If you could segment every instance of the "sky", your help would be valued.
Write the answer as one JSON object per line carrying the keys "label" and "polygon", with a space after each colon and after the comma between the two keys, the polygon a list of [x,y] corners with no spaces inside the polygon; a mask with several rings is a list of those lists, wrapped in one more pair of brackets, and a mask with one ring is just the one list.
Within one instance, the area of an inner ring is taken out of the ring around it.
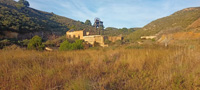
{"label": "sky", "polygon": [[26,0],[30,2],[30,7],[40,10],[48,12],[52,12],[58,15],[70,18],[79,21],[77,20],[84,22],[88,19],[93,23],[94,22],[94,18],[98,17],[99,18],[104,22],[104,27],[108,27],[125,28],[123,27],[129,28],[138,27],[142,27],[146,25],[152,21],[163,17],[168,16],[179,10],[190,7],[199,7],[200,5],[200,0]]}

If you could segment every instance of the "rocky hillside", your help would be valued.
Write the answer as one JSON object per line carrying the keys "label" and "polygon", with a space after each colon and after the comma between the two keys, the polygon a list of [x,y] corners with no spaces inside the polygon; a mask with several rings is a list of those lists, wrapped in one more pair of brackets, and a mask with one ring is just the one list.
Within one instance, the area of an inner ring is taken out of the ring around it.
{"label": "rocky hillside", "polygon": [[187,29],[191,29],[200,28],[200,18],[198,19],[190,25],[187,27]]}
{"label": "rocky hillside", "polygon": [[[11,0],[0,0],[0,38],[14,38],[22,34],[22,35],[26,34],[28,36],[35,34],[36,32],[39,33],[43,33],[45,34],[50,33],[65,34],[66,31],[72,28],[76,30],[83,29],[91,30],[94,28],[92,27],[86,24],[85,26],[83,22],[73,20],[65,17],[59,16],[53,13],[50,13],[37,10],[29,7],[29,3],[25,0],[19,0],[22,1],[26,1],[24,2],[18,2]],[[27,37],[22,37],[25,38]]]}
{"label": "rocky hillside", "polygon": [[169,34],[178,32],[191,31],[199,31],[200,29],[198,29],[200,25],[200,7],[197,7],[193,8],[187,8],[180,11],[176,12],[173,14],[169,16],[162,18],[156,20],[143,27],[143,28],[134,32],[130,34],[127,38],[128,39],[132,41],[138,40],[141,36],[144,36],[155,35],[159,37],[160,37],[165,34]]}

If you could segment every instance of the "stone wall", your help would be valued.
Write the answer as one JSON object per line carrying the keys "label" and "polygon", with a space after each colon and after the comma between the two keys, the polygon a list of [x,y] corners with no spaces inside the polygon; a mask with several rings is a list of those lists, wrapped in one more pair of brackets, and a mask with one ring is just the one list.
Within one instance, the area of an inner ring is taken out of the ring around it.
{"label": "stone wall", "polygon": [[93,46],[95,46],[96,42],[97,43],[101,46],[103,47],[107,47],[109,45],[105,45],[104,41],[106,40],[104,39],[110,40],[108,41],[114,42],[119,40],[123,40],[123,37],[121,36],[109,36],[95,35],[91,35],[91,32],[87,32],[84,30],[77,31],[71,30],[67,32],[66,33],[66,37],[69,38],[77,38],[81,39],[90,44]]}
{"label": "stone wall", "polygon": [[83,40],[89,43],[94,46],[96,44],[94,43],[98,43],[100,46],[105,47],[109,45],[105,45],[104,41],[105,37],[100,35],[91,35],[89,36],[85,36],[84,35]]}
{"label": "stone wall", "polygon": [[157,37],[155,36],[142,36],[141,39],[155,39]]}
{"label": "stone wall", "polygon": [[76,38],[83,39],[83,36],[86,36],[86,31],[84,30],[77,31],[73,31],[69,30],[71,31],[66,32],[66,37],[69,38]]}
{"label": "stone wall", "polygon": [[112,42],[114,42],[118,40],[123,40],[123,37],[121,36],[108,36],[108,40]]}

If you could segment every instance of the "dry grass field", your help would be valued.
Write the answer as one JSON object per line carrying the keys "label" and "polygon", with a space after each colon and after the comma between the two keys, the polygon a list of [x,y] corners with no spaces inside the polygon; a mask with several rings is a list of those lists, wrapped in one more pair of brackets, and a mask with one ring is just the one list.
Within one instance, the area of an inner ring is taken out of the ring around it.
{"label": "dry grass field", "polygon": [[98,50],[94,49],[74,51],[65,51],[61,52],[57,51],[51,52],[42,51],[44,52],[23,50],[19,49],[15,50],[0,50],[0,89],[3,90],[196,90],[200,89],[200,48],[196,47],[191,48],[185,47],[159,47],[137,48],[122,48],[115,49],[100,49]]}

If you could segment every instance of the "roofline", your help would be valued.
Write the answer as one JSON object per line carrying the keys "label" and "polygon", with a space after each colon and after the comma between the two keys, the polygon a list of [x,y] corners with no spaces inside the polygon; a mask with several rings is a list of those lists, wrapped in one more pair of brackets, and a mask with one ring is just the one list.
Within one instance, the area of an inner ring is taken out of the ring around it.
{"label": "roofline", "polygon": [[[78,31],[85,31],[85,29],[81,30],[77,30]],[[66,31],[69,32],[73,29]],[[74,33],[75,31],[75,30],[73,31]]]}

